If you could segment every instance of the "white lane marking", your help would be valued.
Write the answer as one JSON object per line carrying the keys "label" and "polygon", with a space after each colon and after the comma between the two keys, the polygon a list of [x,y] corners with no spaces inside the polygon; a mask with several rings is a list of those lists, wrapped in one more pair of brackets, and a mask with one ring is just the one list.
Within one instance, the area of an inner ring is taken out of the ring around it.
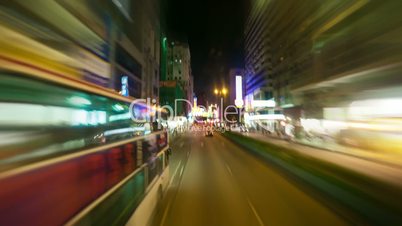
{"label": "white lane marking", "polygon": [[[163,226],[165,222],[167,215],[167,214],[169,211],[171,207],[173,198],[172,197],[169,201],[169,202],[163,214],[163,216],[161,221],[160,226]],[[180,161],[178,166],[175,171],[171,181],[170,180],[170,184],[172,183],[174,179],[177,174],[177,172],[180,166],[181,161]],[[180,172],[180,177],[182,177],[184,170],[184,166],[182,166]],[[169,186],[170,188],[170,185]]]}
{"label": "white lane marking", "polygon": [[178,169],[179,169],[181,164],[181,160],[180,160],[177,167],[176,168],[173,174],[172,178],[170,182],[170,185],[174,180],[174,179],[177,174]]}
{"label": "white lane marking", "polygon": [[247,196],[247,201],[249,206],[256,217],[260,225],[260,226],[264,226],[264,224],[262,220],[256,210],[254,206],[251,202],[249,198]]}
{"label": "white lane marking", "polygon": [[229,166],[225,163],[225,165],[230,175],[233,176],[233,174]]}
{"label": "white lane marking", "polygon": [[189,150],[187,153],[187,160],[189,158],[190,152]]}
{"label": "white lane marking", "polygon": [[204,142],[201,142],[201,147],[204,147]]}
{"label": "white lane marking", "polygon": [[181,142],[179,146],[180,146],[181,149],[184,145],[184,142]]}
{"label": "white lane marking", "polygon": [[221,145],[224,146],[225,146],[225,144],[222,140],[221,142]]}
{"label": "white lane marking", "polygon": [[184,171],[184,167],[182,167],[180,173],[180,177],[182,177]]}
{"label": "white lane marking", "polygon": [[167,215],[167,214],[169,211],[171,207],[172,203],[172,199],[173,201],[172,197],[169,201],[169,202],[163,214],[162,220],[161,221],[160,226],[163,226],[165,222]]}

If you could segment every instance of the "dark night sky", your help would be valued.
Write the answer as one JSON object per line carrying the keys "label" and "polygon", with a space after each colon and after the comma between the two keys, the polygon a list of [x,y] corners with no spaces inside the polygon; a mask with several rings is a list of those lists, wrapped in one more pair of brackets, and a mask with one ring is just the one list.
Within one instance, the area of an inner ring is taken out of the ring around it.
{"label": "dark night sky", "polygon": [[180,37],[186,37],[190,45],[192,61],[192,68],[195,79],[195,91],[197,95],[201,95],[209,89],[213,89],[213,86],[217,83],[223,83],[225,80],[225,73],[218,74],[222,70],[221,66],[225,67],[225,72],[228,67],[243,66],[243,31],[247,0],[168,0],[167,13],[167,25],[170,32]]}

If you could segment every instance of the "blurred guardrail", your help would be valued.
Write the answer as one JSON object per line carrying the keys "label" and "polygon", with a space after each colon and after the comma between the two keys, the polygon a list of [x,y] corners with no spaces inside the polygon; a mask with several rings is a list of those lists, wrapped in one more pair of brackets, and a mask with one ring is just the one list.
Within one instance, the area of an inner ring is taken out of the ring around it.
{"label": "blurred guardrail", "polygon": [[1,173],[0,178],[0,225],[59,225],[63,224],[92,225],[122,225],[128,220],[141,201],[146,195],[147,190],[168,165],[168,158],[166,154],[168,147],[168,135],[166,131],[162,131],[145,136],[138,137],[102,146],[29,165]]}

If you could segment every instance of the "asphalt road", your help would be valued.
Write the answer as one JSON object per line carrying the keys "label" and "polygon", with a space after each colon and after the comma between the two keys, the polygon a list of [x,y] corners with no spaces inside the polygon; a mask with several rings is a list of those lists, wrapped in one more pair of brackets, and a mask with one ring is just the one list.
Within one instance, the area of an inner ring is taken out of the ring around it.
{"label": "asphalt road", "polygon": [[153,226],[274,226],[323,225],[348,225],[349,223],[317,200],[300,189],[297,184],[279,172],[224,138],[216,134],[214,137],[205,137],[200,133],[187,133],[173,142],[173,152],[171,164],[171,185],[153,221]]}

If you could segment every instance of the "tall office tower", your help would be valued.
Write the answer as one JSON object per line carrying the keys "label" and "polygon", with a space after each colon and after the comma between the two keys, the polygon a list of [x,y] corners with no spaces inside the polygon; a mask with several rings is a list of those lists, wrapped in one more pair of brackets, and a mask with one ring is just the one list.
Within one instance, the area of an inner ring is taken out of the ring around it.
{"label": "tall office tower", "polygon": [[[172,41],[166,42],[167,48],[167,68],[166,79],[161,81],[161,88],[162,86],[160,97],[162,104],[166,104],[172,106],[170,107],[175,107],[175,100],[181,99],[185,99],[192,102],[193,98],[193,79],[191,67],[191,58],[189,46],[186,42]],[[178,106],[177,113],[179,115],[186,115],[190,110],[188,105],[181,101]]]}
{"label": "tall office tower", "polygon": [[270,22],[266,13],[269,5],[269,1],[253,1],[250,10],[248,18],[245,25],[245,65],[246,107],[249,107],[251,100],[268,100],[273,98],[272,79],[271,80],[272,72],[272,63],[271,40],[269,34],[269,29]]}
{"label": "tall office tower", "polygon": [[[276,104],[276,109],[285,112],[291,109],[301,109],[292,116],[300,116],[302,111],[305,118],[342,120],[350,117],[348,108],[357,100],[364,98],[378,99],[378,93],[371,90],[382,88],[381,97],[394,97],[396,92],[386,91],[386,87],[399,85],[398,75],[401,69],[398,63],[402,57],[398,46],[395,41],[400,38],[402,20],[397,11],[402,5],[401,1],[302,1],[254,0],[251,5],[245,30],[246,74],[246,99],[261,99],[268,100],[272,97]],[[331,113],[334,109],[345,114]]]}

